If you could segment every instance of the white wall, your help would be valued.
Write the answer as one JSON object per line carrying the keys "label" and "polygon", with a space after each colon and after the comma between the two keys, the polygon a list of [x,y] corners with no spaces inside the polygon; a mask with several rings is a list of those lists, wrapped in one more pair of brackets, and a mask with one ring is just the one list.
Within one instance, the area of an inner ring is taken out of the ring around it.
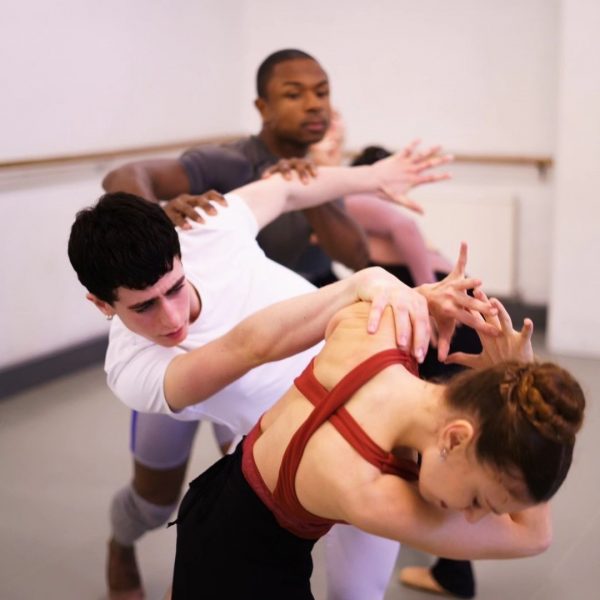
{"label": "white wall", "polygon": [[600,4],[595,0],[563,0],[561,18],[560,73],[556,185],[553,243],[552,278],[550,301],[549,341],[552,351],[572,354],[600,356],[600,314],[597,309],[600,286],[600,270],[598,260],[600,253],[600,77],[597,58],[600,54]]}
{"label": "white wall", "polygon": [[234,91],[241,72],[239,58],[242,53],[238,35],[241,28],[240,3],[235,0],[52,0],[10,0],[3,5],[0,27],[0,50],[3,84],[0,96],[0,160],[29,158],[142,145],[237,131],[240,101]]}

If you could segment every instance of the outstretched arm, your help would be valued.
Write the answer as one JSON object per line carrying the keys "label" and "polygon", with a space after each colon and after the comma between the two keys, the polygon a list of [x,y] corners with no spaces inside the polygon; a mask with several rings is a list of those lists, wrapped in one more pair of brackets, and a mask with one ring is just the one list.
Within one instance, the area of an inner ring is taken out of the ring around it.
{"label": "outstretched arm", "polygon": [[[303,211],[321,247],[332,259],[341,263],[355,271],[365,268],[369,262],[369,253],[366,236],[359,222],[355,219],[341,202],[331,201],[316,207],[308,208]],[[295,173],[302,183],[307,184],[318,174],[318,168],[309,160],[297,158],[291,159],[282,159],[263,173],[262,178],[266,179],[278,173],[282,175],[286,181],[291,181]]]}
{"label": "outstretched arm", "polygon": [[297,176],[288,182],[279,174],[234,190],[239,195],[245,200],[254,213],[261,228],[283,212],[304,209],[319,205],[328,200],[353,193],[374,192],[387,199],[399,203],[406,203],[405,194],[415,186],[449,178],[448,173],[436,173],[431,170],[450,161],[451,157],[402,151],[371,166],[351,167],[321,167],[316,177],[307,183],[303,183]]}
{"label": "outstretched arm", "polygon": [[374,333],[386,306],[390,305],[397,317],[405,323],[404,332],[409,331],[410,348],[414,356],[422,357],[429,341],[429,321],[426,303],[422,296],[406,286],[382,269],[371,268],[313,292],[268,307],[247,318],[228,333],[215,341],[174,358],[168,366],[164,381],[165,398],[172,410],[179,410],[208,398],[258,365],[288,357],[312,346],[323,338],[328,321],[338,310],[359,300],[372,301],[367,330]]}

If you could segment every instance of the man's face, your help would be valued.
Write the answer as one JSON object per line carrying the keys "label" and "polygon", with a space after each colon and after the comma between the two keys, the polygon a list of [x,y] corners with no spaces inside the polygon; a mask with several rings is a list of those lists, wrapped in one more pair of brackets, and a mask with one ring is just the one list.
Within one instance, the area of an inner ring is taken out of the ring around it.
{"label": "man's face", "polygon": [[275,137],[298,144],[312,144],[321,140],[327,130],[330,118],[329,85],[327,75],[316,61],[309,59],[293,59],[276,65],[267,84],[267,97],[258,99],[257,104],[263,119],[263,126],[269,129]]}
{"label": "man's face", "polygon": [[95,303],[105,314],[116,314],[128,329],[161,346],[170,347],[181,343],[187,336],[191,310],[192,288],[185,277],[182,265],[179,259],[175,258],[172,270],[164,275],[153,285],[143,290],[135,290],[123,287],[117,288],[117,299],[112,306],[104,303],[102,307]]}

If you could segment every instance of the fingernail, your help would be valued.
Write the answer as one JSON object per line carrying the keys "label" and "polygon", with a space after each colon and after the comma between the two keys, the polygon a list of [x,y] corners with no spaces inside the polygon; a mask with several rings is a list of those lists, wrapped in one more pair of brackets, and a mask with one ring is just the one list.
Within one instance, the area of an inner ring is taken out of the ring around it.
{"label": "fingernail", "polygon": [[399,340],[399,344],[401,348],[406,348],[407,344],[407,339],[405,336],[401,336]]}
{"label": "fingernail", "polygon": [[423,350],[420,347],[416,352],[416,358],[419,363],[422,363],[424,356]]}

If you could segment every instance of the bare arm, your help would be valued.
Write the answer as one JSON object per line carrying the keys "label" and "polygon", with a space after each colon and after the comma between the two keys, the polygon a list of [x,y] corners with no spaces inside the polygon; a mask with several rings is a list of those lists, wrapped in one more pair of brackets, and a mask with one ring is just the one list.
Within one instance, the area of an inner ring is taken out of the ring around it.
{"label": "bare arm", "polygon": [[108,173],[102,183],[104,190],[108,192],[126,192],[138,195],[148,200],[154,201],[170,199],[185,193],[189,193],[189,180],[186,173],[178,159],[157,159],[152,160],[132,162],[124,165]]}
{"label": "bare arm", "polygon": [[518,513],[500,515],[490,514],[476,523],[469,523],[460,512],[439,509],[423,500],[414,486],[392,475],[383,475],[373,483],[345,496],[343,502],[344,517],[352,524],[373,534],[398,540],[413,547],[438,556],[457,559],[508,558],[528,556],[540,553],[547,549],[551,541],[550,509],[548,504],[541,504]]}
{"label": "bare arm", "polygon": [[304,209],[319,205],[326,201],[353,193],[372,192],[393,201],[404,203],[405,192],[418,185],[438,181],[450,177],[447,173],[435,173],[430,170],[451,160],[448,156],[414,156],[403,152],[394,155],[371,166],[353,167],[322,167],[315,178],[305,184],[296,176],[287,182],[280,174],[242,187],[233,191],[244,199],[256,216],[260,229],[283,212]]}
{"label": "bare arm", "polygon": [[371,268],[313,292],[268,307],[247,318],[221,338],[173,359],[167,369],[164,382],[165,397],[172,410],[179,410],[206,399],[253,368],[264,363],[281,359],[307,349],[322,339],[329,319],[340,309],[359,300],[373,301],[369,317],[368,330],[372,332],[376,330],[385,306],[391,305],[395,313],[402,313],[412,330],[412,352],[422,355],[428,344],[429,326],[427,307],[424,298],[381,269]]}
{"label": "bare arm", "polygon": [[[365,232],[357,220],[353,218],[344,205],[334,201],[316,207],[305,209],[304,214],[318,239],[318,243],[331,258],[345,265],[355,271],[365,268],[369,261],[369,252]],[[278,173],[287,181],[291,180],[295,173],[304,184],[308,184],[312,178],[317,176],[318,170],[314,164],[309,160],[295,158],[291,159],[282,159],[263,173],[262,178],[265,179]]]}
{"label": "bare arm", "polygon": [[330,202],[321,206],[304,210],[304,213],[318,239],[319,244],[330,258],[339,262],[355,271],[365,268],[369,261],[369,253],[365,233],[360,225],[340,206],[334,202]]}
{"label": "bare arm", "polygon": [[395,263],[407,265],[416,284],[430,283],[435,281],[434,270],[431,263],[429,250],[419,228],[415,222],[395,206],[380,200],[375,202],[369,195],[360,195],[356,194],[345,197],[345,203],[347,210],[352,217],[365,228],[366,232],[386,240],[393,247]]}

